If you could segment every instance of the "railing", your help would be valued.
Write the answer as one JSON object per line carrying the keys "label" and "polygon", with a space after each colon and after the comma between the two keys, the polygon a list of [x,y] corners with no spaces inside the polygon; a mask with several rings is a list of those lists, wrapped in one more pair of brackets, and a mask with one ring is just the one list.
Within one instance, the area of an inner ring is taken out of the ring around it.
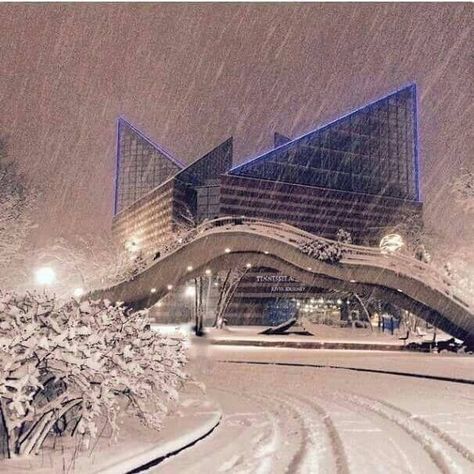
{"label": "railing", "polygon": [[[474,306],[468,302],[470,296],[455,286],[454,282],[433,267],[412,257],[397,253],[383,253],[377,248],[347,244],[320,237],[286,223],[254,218],[244,218],[227,217],[205,223],[210,230],[217,228],[221,230],[228,225],[229,230],[234,229],[236,225],[244,225],[256,231],[261,230],[271,230],[271,236],[292,245],[296,245],[305,240],[317,239],[331,245],[339,245],[343,251],[342,263],[357,265],[368,265],[384,269],[390,269],[408,278],[419,280],[423,283],[441,292],[457,303],[472,311]],[[268,231],[263,234],[268,236]]]}
{"label": "railing", "polygon": [[306,241],[316,239],[331,245],[339,245],[343,252],[341,263],[354,265],[369,266],[385,269],[390,269],[408,278],[415,279],[441,292],[456,303],[461,305],[473,313],[473,304],[468,303],[468,295],[456,287],[455,283],[431,266],[412,257],[397,253],[384,254],[377,248],[361,246],[343,243],[320,237],[286,223],[257,218],[232,216],[219,218],[204,222],[182,235],[163,249],[155,249],[161,251],[159,258],[150,260],[146,268],[154,265],[168,255],[178,250],[197,238],[217,232],[234,231],[240,226],[245,226],[245,232],[268,236],[286,243],[295,247]]}
{"label": "railing", "polygon": [[472,297],[457,287],[453,281],[444,275],[435,268],[412,257],[397,253],[383,253],[377,248],[360,246],[338,242],[325,238],[316,236],[310,233],[285,223],[265,223],[263,227],[271,227],[280,230],[284,230],[290,236],[292,241],[299,239],[317,239],[323,242],[334,245],[338,244],[343,251],[342,263],[357,265],[368,265],[384,269],[388,268],[396,272],[409,278],[420,280],[424,283],[441,292],[463,306],[468,309],[473,310],[473,304],[468,302]]}

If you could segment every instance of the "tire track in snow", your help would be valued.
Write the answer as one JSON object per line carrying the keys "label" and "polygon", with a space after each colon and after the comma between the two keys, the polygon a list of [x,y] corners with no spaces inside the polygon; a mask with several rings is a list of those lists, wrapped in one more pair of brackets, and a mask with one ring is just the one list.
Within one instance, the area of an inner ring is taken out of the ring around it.
{"label": "tire track in snow", "polygon": [[[272,394],[272,398],[276,400],[279,404],[284,403],[292,407],[293,411],[296,412],[300,421],[301,433],[301,441],[298,448],[290,460],[285,471],[290,474],[301,472],[308,472],[315,473],[320,471],[320,465],[323,461],[321,456],[324,452],[324,448],[321,444],[323,440],[320,430],[317,429],[317,425],[324,426],[322,421],[311,416],[312,409],[308,409],[308,405],[300,400],[289,394],[285,393],[281,393],[279,397]],[[311,447],[315,448],[319,451],[312,458],[311,451]],[[305,471],[302,467],[309,463],[312,463]],[[324,472],[323,468],[320,472]],[[314,462],[316,460],[317,464]]]}
{"label": "tire track in snow", "polygon": [[394,423],[420,445],[440,472],[444,474],[463,472],[462,469],[446,451],[443,447],[443,443],[454,449],[451,445],[441,438],[432,430],[427,430],[425,425],[419,423],[417,419],[407,415],[411,414],[389,404],[384,404],[377,400],[355,394],[345,393],[338,393],[338,396],[344,400],[350,402],[391,422]]}
{"label": "tire track in snow", "polygon": [[[324,408],[313,400],[298,396],[287,394],[294,400],[296,400],[308,407],[310,412],[312,411],[316,413],[325,428],[329,443],[336,474],[348,474],[350,471],[347,457],[343,442],[335,425],[331,417]],[[301,458],[300,463],[304,460]]]}
{"label": "tire track in snow", "polygon": [[[278,427],[278,421],[286,431],[303,438],[296,440],[298,444],[297,451],[301,449],[301,447],[304,443],[303,435],[304,429],[304,419],[291,402],[276,396],[272,393],[258,392],[252,394],[241,392],[232,391],[220,388],[214,389],[224,392],[231,393],[255,402],[262,407],[262,410],[270,415],[268,423],[270,430],[260,433],[252,441],[257,444],[252,446],[252,452],[246,455],[242,455],[238,461],[220,472],[229,472],[250,473],[266,473],[271,474],[278,471],[272,466],[272,455],[281,447],[283,436],[282,430]],[[286,415],[282,409],[286,409],[291,416]],[[292,426],[288,422],[289,419],[297,426]],[[287,469],[280,472],[292,472]]]}
{"label": "tire track in snow", "polygon": [[[247,460],[251,459],[258,447],[265,447],[275,436],[279,436],[272,423],[272,419],[268,415],[268,405],[261,400],[236,390],[228,390],[218,387],[207,387],[210,389],[226,393],[226,398],[231,401],[229,406],[224,412],[219,428],[207,438],[200,443],[199,447],[193,447],[165,463],[155,472],[190,474],[199,472],[252,474],[256,473],[269,474],[272,473],[264,463],[268,464],[268,460],[257,465],[247,465]],[[244,411],[240,410],[243,404],[234,402],[243,398],[249,399],[251,403],[246,405]]]}
{"label": "tire track in snow", "polygon": [[[309,434],[307,426],[307,422],[305,416],[294,404],[292,400],[285,397],[279,396],[274,393],[257,392],[254,396],[272,405],[271,413],[275,416],[271,417],[277,424],[275,420],[279,420],[283,426],[284,430],[279,430],[280,434],[279,446],[275,446],[273,450],[269,450],[267,454],[272,454],[279,447],[281,447],[284,438],[286,442],[296,434],[298,439],[292,440],[292,447],[297,450],[291,457],[286,468],[282,466],[278,466],[278,471],[285,472],[291,474],[298,472],[294,464],[294,460],[300,457],[307,450]],[[296,425],[296,430],[292,427],[288,425],[289,416],[283,416],[282,407],[285,407],[292,416],[292,420]],[[272,473],[277,472],[277,468],[271,466],[271,458],[268,458],[269,463],[267,465],[269,469],[267,472]],[[299,444],[294,448],[295,441]]]}
{"label": "tire track in snow", "polygon": [[[261,425],[262,431],[253,436],[251,449],[247,448],[246,452],[240,453],[233,463],[224,463],[217,472],[260,473],[271,473],[271,467],[267,458],[273,452],[274,446],[278,443],[279,435],[279,429],[272,416],[267,416],[268,419],[265,426]],[[246,393],[227,390],[220,388],[214,388],[220,391],[243,397],[260,406],[262,413],[268,413],[268,401],[266,397],[262,397],[255,394],[250,395]],[[232,415],[229,415],[225,418],[228,420]],[[238,417],[238,414],[233,415]]]}
{"label": "tire track in snow", "polygon": [[422,425],[427,429],[440,438],[469,462],[474,463],[474,452],[455,439],[449,434],[437,427],[421,416],[413,414],[410,412],[383,400],[369,397],[364,397],[387,407],[388,408],[398,412],[402,415]]}
{"label": "tire track in snow", "polygon": [[[352,461],[355,472],[357,472],[365,466],[370,465],[369,457],[374,466],[384,463],[390,462],[395,469],[392,471],[386,466],[387,472],[395,472],[400,472],[400,461],[404,464],[403,472],[412,473],[420,472],[419,467],[420,460],[416,458],[415,462],[411,462],[404,443],[400,446],[389,434],[389,430],[381,422],[386,424],[387,420],[378,414],[375,418],[366,415],[374,414],[360,406],[355,407],[354,403],[348,399],[345,392],[333,392],[325,393],[321,400],[329,412],[336,408],[344,410],[338,414],[345,417],[338,423],[362,425],[362,427],[353,429],[345,428],[341,428],[340,431],[375,433],[383,434],[383,437],[377,436],[371,443],[379,443],[383,440],[382,454],[386,449],[386,443],[390,442],[394,450],[398,453],[399,457],[395,460],[391,457],[387,459],[380,458],[380,452],[381,448],[377,449],[377,444],[372,445],[371,449],[366,449],[370,445],[365,438],[362,446],[358,445],[357,440],[350,445],[353,451],[350,457],[355,457]],[[406,434],[398,425],[391,422],[389,423],[396,428],[396,432]],[[361,461],[360,457],[361,449],[363,450],[365,458]],[[432,467],[431,459],[427,454],[426,460]],[[415,446],[420,446],[417,442]],[[347,441],[344,445],[348,446]],[[358,465],[363,462],[365,464]]]}

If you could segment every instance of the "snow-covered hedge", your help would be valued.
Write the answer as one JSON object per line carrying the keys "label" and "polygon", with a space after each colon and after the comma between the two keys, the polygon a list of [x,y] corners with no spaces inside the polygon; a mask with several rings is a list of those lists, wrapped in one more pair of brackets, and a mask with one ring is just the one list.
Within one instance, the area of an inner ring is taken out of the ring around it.
{"label": "snow-covered hedge", "polygon": [[345,244],[352,244],[352,234],[344,229],[341,228],[337,230],[336,237],[337,242],[339,242]]}
{"label": "snow-covered hedge", "polygon": [[97,436],[97,422],[106,420],[116,435],[118,428],[117,418],[121,406],[127,405],[126,410],[140,418],[147,425],[158,428],[167,408],[166,402],[177,399],[177,389],[186,377],[182,370],[185,360],[182,340],[166,338],[151,330],[146,314],[140,313],[129,314],[122,306],[100,301],[77,302],[73,300],[60,307],[54,298],[32,293],[21,295],[0,292],[0,435],[5,437],[10,457],[37,453],[47,435],[53,431],[84,436],[85,441]]}
{"label": "snow-covered hedge", "polygon": [[330,263],[335,263],[341,260],[343,253],[341,247],[337,242],[333,244],[316,238],[316,239],[309,240],[302,242],[299,246],[300,251],[318,260]]}

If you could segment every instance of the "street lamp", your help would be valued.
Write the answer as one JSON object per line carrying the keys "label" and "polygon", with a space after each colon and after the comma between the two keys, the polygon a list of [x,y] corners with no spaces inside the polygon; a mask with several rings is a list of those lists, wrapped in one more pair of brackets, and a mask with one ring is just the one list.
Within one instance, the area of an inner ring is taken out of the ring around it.
{"label": "street lamp", "polygon": [[39,267],[35,272],[35,277],[36,281],[38,284],[43,286],[50,285],[55,281],[56,277],[55,271],[50,267]]}
{"label": "street lamp", "polygon": [[388,234],[381,239],[379,246],[382,253],[392,253],[400,250],[404,246],[404,242],[402,238],[399,234]]}
{"label": "street lamp", "polygon": [[186,286],[185,291],[185,296],[189,298],[194,298],[196,294],[196,291],[195,286],[194,286],[188,285],[190,286]]}

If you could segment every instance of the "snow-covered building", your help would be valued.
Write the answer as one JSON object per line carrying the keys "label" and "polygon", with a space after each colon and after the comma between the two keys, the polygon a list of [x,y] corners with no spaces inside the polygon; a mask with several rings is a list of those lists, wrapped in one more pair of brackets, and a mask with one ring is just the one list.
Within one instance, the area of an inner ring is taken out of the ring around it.
{"label": "snow-covered building", "polygon": [[[198,224],[205,219],[231,215],[263,218],[289,223],[324,237],[335,238],[336,232],[342,228],[351,233],[354,243],[376,245],[382,236],[409,217],[412,222],[422,220],[417,143],[417,105],[415,85],[411,85],[360,108],[332,122],[294,139],[275,133],[273,149],[232,167],[232,137],[186,167],[121,117],[118,122],[115,214],[113,220],[113,233],[125,247],[151,255],[172,235],[190,225]],[[298,300],[315,291],[288,280],[281,285],[283,276],[276,277],[269,269],[254,269],[245,276],[236,293],[227,316],[233,320],[259,322],[277,307],[286,307],[282,300]]]}

